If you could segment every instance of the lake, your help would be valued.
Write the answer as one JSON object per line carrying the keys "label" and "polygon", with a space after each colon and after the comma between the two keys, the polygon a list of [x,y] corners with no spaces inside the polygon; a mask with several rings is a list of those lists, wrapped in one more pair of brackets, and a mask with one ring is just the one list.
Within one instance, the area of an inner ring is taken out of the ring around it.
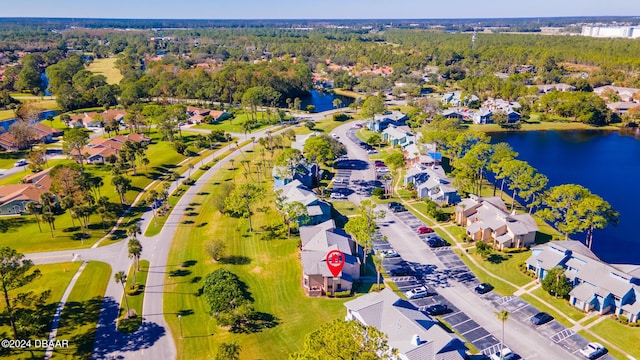
{"label": "lake", "polygon": [[[594,236],[593,251],[603,260],[613,263],[629,263],[640,264],[640,237],[636,223],[635,206],[640,204],[640,191],[638,191],[638,181],[640,177],[640,141],[634,137],[613,132],[591,131],[546,131],[532,132],[512,132],[491,134],[492,142],[508,142],[519,154],[518,158],[527,162],[549,178],[549,186],[571,183],[577,183],[587,188],[607,201],[620,213],[620,222],[618,226],[609,226],[602,230],[596,230]],[[577,234],[571,237],[584,242],[584,234]]]}
{"label": "lake", "polygon": [[346,107],[355,100],[352,98],[343,96],[332,93],[320,91],[321,90],[311,89],[309,95],[301,98],[302,109],[304,110],[307,105],[313,105],[316,112],[321,112],[334,109],[333,103],[334,99],[339,98],[342,102],[342,107]]}

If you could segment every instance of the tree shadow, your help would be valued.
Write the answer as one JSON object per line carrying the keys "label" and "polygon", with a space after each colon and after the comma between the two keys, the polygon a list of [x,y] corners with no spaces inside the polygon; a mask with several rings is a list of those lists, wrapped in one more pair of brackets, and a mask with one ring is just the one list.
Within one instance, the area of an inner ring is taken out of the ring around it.
{"label": "tree shadow", "polygon": [[195,223],[195,221],[190,220],[187,220],[180,222],[185,225],[191,225]]}
{"label": "tree shadow", "polygon": [[184,310],[179,310],[177,314],[179,316],[187,316],[195,314],[193,313],[195,312],[191,309],[182,309]]}
{"label": "tree shadow", "polygon": [[197,260],[186,260],[180,265],[183,267],[189,267],[193,266],[197,264]]}
{"label": "tree shadow", "polygon": [[219,262],[222,264],[243,265],[246,265],[250,263],[252,259],[246,256],[233,255],[231,256],[227,256],[220,259]]}
{"label": "tree shadow", "polygon": [[508,260],[508,257],[500,254],[492,253],[492,254],[488,256],[487,261],[493,264],[499,264],[503,262],[504,261]]}
{"label": "tree shadow", "polygon": [[199,212],[191,211],[186,213],[185,212],[185,216],[190,216],[188,217],[197,216],[199,215]]}
{"label": "tree shadow", "polygon": [[263,232],[261,235],[261,239],[267,241],[283,238],[285,237],[285,233],[286,229],[283,226],[279,225],[265,225],[260,227]]}
{"label": "tree shadow", "polygon": [[230,332],[235,333],[243,333],[247,334],[260,332],[264,329],[273,328],[279,325],[279,319],[271,314],[260,312],[253,312],[247,316],[246,320],[238,322],[231,327]]}
{"label": "tree shadow", "polygon": [[190,275],[192,273],[190,270],[182,269],[177,269],[169,272],[169,276],[172,277],[182,277]]}
{"label": "tree shadow", "polygon": [[191,279],[190,283],[195,284],[201,281],[202,279],[202,277],[200,276],[195,276],[195,277]]}
{"label": "tree shadow", "polygon": [[209,222],[204,222],[199,224],[198,223],[197,227],[203,227],[209,224],[207,223]]}
{"label": "tree shadow", "polygon": [[86,233],[80,232],[76,232],[78,233],[74,233],[71,237],[72,240],[79,241],[91,238],[91,235]]}

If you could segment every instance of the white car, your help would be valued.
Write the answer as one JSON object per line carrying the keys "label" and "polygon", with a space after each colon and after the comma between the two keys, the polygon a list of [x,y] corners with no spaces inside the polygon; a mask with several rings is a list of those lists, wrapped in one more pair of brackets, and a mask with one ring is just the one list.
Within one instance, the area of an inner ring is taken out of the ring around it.
{"label": "white car", "polygon": [[513,353],[512,350],[507,347],[504,347],[502,350],[502,357],[499,349],[495,354],[491,354],[490,359],[493,360],[503,360],[511,357],[513,356],[509,355]]}
{"label": "white car", "polygon": [[337,134],[333,133],[332,132],[331,136],[336,139],[339,139],[339,136]]}
{"label": "white car", "polygon": [[17,161],[14,165],[14,167],[18,167],[27,165],[28,163],[26,159],[21,159]]}
{"label": "white car", "polygon": [[392,250],[383,250],[379,252],[381,258],[390,258],[399,257],[399,255],[396,251],[391,249]]}
{"label": "white car", "polygon": [[409,299],[415,299],[425,297],[429,295],[429,293],[426,287],[425,286],[421,286],[416,288],[415,288],[405,292],[405,296]]}
{"label": "white car", "polygon": [[333,192],[335,193],[331,193],[330,198],[333,199],[346,199],[347,197],[347,196],[341,193],[337,193]]}
{"label": "white car", "polygon": [[592,343],[587,344],[587,346],[581,349],[580,348],[580,353],[585,357],[589,359],[594,359],[598,358],[603,355],[607,352],[607,350],[604,346],[599,343],[595,342],[590,342]]}

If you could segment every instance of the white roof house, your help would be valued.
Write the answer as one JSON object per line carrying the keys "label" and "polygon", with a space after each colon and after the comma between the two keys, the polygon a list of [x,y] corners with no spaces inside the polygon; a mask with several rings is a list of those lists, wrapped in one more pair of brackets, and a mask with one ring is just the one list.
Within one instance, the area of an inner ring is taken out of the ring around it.
{"label": "white roof house", "polygon": [[638,88],[631,88],[609,85],[598,87],[593,89],[593,92],[600,96],[606,95],[606,93],[610,91],[620,96],[621,101],[633,101],[634,94],[639,93],[640,89]]}
{"label": "white roof house", "polygon": [[281,196],[285,197],[285,202],[299,202],[306,206],[308,214],[308,216],[303,223],[303,221],[298,221],[301,225],[310,224],[316,224],[324,222],[331,218],[331,205],[324,201],[319,199],[315,193],[304,186],[299,180],[296,179],[280,188],[282,189]]}
{"label": "white roof house", "polygon": [[347,309],[346,321],[357,321],[364,325],[372,326],[387,334],[389,347],[398,350],[398,358],[405,360],[460,360],[465,359],[466,348],[462,340],[455,335],[447,332],[434,319],[418,310],[410,303],[402,299],[395,294],[387,288],[380,292],[367,294],[344,304]]}
{"label": "white roof house", "polygon": [[438,203],[453,204],[457,203],[461,199],[457,193],[457,188],[452,185],[452,179],[447,176],[441,166],[434,165],[428,166],[417,165],[406,171],[404,182],[405,187],[410,183],[413,183],[419,198],[428,198]]}
{"label": "white roof house", "polygon": [[538,229],[534,219],[528,214],[518,214],[509,212],[503,202],[499,197],[492,197],[484,198],[474,195],[470,195],[470,197],[460,202],[456,208],[456,222],[461,225],[466,227],[466,232],[473,240],[490,241],[494,243],[498,248],[502,249],[508,247],[525,247],[534,243],[536,234]]}

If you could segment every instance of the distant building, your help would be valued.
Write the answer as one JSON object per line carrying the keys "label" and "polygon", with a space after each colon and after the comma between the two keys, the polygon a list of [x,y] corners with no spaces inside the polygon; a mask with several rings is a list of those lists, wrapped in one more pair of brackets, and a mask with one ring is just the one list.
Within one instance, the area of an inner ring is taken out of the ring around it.
{"label": "distant building", "polygon": [[187,106],[186,112],[187,110],[188,121],[198,124],[203,123],[206,116],[211,116],[213,122],[221,121],[230,118],[232,115],[224,111],[205,109],[192,106]]}
{"label": "distant building", "polygon": [[493,114],[493,112],[489,109],[485,108],[481,108],[476,112],[474,113],[473,118],[474,123],[479,124],[489,124],[493,123],[493,119],[491,118]]}
{"label": "distant building", "polygon": [[286,199],[285,202],[300,202],[307,208],[308,216],[303,219],[298,219],[299,225],[313,225],[322,223],[331,219],[331,212],[332,206],[328,203],[318,198],[315,193],[307,188],[298,180],[294,180],[284,186],[283,185],[281,195]]}
{"label": "distant building", "polygon": [[556,84],[552,84],[532,85],[534,86],[538,89],[539,93],[543,93],[544,94],[548,93],[552,91],[558,91],[562,92],[571,91],[575,91],[576,89],[575,87],[564,83],[558,83]]}
{"label": "distant building", "polygon": [[382,132],[388,127],[392,125],[397,126],[403,126],[408,118],[404,113],[397,111],[392,111],[381,114],[375,114],[374,119],[368,122],[367,125],[368,129],[377,132]]}
{"label": "distant building", "polygon": [[296,180],[300,181],[305,187],[311,188],[316,185],[324,172],[316,162],[312,164],[300,164],[294,169],[290,169],[280,166],[274,166],[272,173],[274,184],[274,190],[283,187],[293,181]]}
{"label": "distant building", "polygon": [[441,99],[441,101],[444,105],[448,105],[456,107],[463,106],[469,106],[479,101],[479,98],[475,95],[473,95],[462,97],[462,92],[458,91],[454,91],[456,92],[445,93]]}
{"label": "distant building", "polygon": [[22,179],[22,184],[11,184],[0,186],[0,215],[19,215],[26,213],[26,204],[30,202],[39,202],[42,194],[49,191],[51,186],[52,181],[49,175],[51,168],[29,175]]}
{"label": "distant building", "polygon": [[634,94],[640,94],[640,89],[636,88],[631,88],[609,85],[598,87],[593,89],[593,92],[597,94],[598,96],[606,98],[609,93],[613,93],[619,96],[621,101],[625,102],[629,102],[634,101]]}
{"label": "distant building", "polygon": [[404,184],[406,187],[409,183],[413,183],[419,199],[427,198],[440,204],[452,205],[460,202],[460,197],[457,192],[457,188],[452,185],[452,179],[447,177],[441,166],[431,166],[429,167],[418,165],[408,170],[405,175]]}
{"label": "distant building", "polygon": [[420,311],[408,301],[402,299],[391,290],[386,288],[380,292],[373,292],[347,302],[343,305],[347,308],[346,321],[357,321],[366,326],[373,326],[388,336],[388,344],[391,349],[397,349],[397,359],[404,360],[461,360],[466,359],[466,347],[463,341],[453,333],[448,332],[433,318]]}
{"label": "distant building", "polygon": [[586,36],[594,37],[611,38],[640,38],[640,27],[632,26],[583,26],[582,30],[581,35]]}

